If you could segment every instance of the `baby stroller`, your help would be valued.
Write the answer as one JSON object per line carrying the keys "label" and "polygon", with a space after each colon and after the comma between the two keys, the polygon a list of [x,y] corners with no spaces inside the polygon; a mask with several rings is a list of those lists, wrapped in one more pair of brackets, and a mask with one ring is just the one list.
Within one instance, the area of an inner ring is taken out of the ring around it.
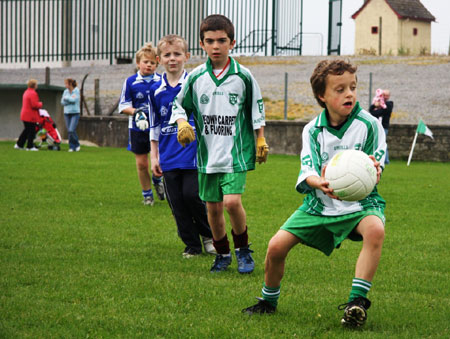
{"label": "baby stroller", "polygon": [[37,147],[41,147],[45,141],[49,150],[55,150],[60,151],[61,136],[59,132],[56,127],[55,123],[46,110],[40,108],[39,113],[39,119],[36,127],[37,135]]}

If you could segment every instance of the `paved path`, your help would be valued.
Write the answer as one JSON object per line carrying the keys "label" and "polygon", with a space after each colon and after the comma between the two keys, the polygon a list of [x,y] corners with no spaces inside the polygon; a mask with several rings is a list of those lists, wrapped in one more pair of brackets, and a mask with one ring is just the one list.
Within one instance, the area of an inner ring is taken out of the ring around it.
{"label": "paved path", "polygon": [[[429,125],[433,124],[450,125],[450,56],[431,56],[429,57],[343,57],[358,65],[358,94],[359,100],[363,107],[368,108],[369,100],[369,79],[372,72],[372,94],[378,87],[391,89],[391,97],[394,102],[394,111],[392,123],[407,123],[416,124],[420,117]],[[275,101],[284,99],[284,78],[287,71],[289,78],[289,99],[296,103],[312,106],[315,114],[320,111],[320,107],[316,103],[309,84],[309,79],[316,63],[326,57],[239,57],[240,62],[251,70],[260,85],[263,95],[266,99]],[[79,83],[85,74],[89,73],[85,86],[85,93],[90,110],[93,111],[94,101],[94,79],[100,79],[101,99],[100,103],[104,113],[108,112],[118,99],[124,79],[135,72],[134,65],[100,66],[60,68],[51,69],[51,84],[63,86],[63,78],[74,77]],[[24,83],[30,78],[35,78],[42,84],[45,80],[45,69],[18,69],[10,70],[0,69],[0,83]],[[191,60],[187,67],[188,71],[205,60],[196,58]],[[311,114],[303,119],[310,120]]]}

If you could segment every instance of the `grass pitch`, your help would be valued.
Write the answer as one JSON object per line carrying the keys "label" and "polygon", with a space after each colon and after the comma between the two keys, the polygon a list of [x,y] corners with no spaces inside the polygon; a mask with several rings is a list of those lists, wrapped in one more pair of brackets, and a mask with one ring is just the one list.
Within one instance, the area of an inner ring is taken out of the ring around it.
{"label": "grass pitch", "polygon": [[347,241],[328,258],[316,250],[299,245],[289,254],[277,313],[271,316],[248,316],[241,314],[241,309],[254,303],[262,287],[265,251],[270,238],[304,199],[294,188],[299,169],[298,156],[270,155],[268,161],[249,174],[243,200],[248,216],[249,233],[257,269],[250,275],[238,275],[235,257],[229,271],[222,274],[209,274],[213,257],[205,255],[190,259],[182,259],[183,245],[177,236],[176,227],[167,202],[156,201],[153,207],[143,207],[133,155],[123,149],[83,147],[80,153],[67,153],[67,146],[60,152],[50,151],[30,152],[14,150],[12,142],[0,142],[0,338],[94,337],[157,338],[282,338],[286,337],[355,338],[438,338],[450,336],[448,312],[450,304],[449,229],[449,164],[412,162],[409,168],[404,161],[392,161],[383,175],[378,191],[387,201],[386,238],[380,265],[369,296],[373,304],[368,313],[368,320],[363,330],[351,331],[340,327],[341,312],[336,307],[346,301],[352,281],[355,263],[361,244]]}

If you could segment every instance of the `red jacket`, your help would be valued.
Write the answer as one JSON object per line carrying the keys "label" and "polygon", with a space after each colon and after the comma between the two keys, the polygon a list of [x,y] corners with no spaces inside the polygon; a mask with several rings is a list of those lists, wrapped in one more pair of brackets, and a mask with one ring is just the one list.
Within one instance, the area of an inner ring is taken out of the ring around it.
{"label": "red jacket", "polygon": [[27,122],[37,122],[39,115],[39,110],[44,105],[39,100],[38,94],[37,94],[36,90],[32,88],[28,88],[23,95],[23,100],[21,114],[21,120]]}

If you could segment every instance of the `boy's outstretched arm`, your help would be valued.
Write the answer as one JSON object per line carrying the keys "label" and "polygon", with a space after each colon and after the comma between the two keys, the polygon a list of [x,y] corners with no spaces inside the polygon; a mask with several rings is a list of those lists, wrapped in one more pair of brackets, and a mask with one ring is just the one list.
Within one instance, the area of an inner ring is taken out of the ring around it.
{"label": "boy's outstretched arm", "polygon": [[195,133],[192,127],[185,119],[181,118],[180,118],[176,121],[177,123],[178,129],[177,138],[178,142],[184,147],[195,140]]}
{"label": "boy's outstretched arm", "polygon": [[260,128],[256,130],[257,137],[256,146],[256,161],[260,164],[264,162],[265,163],[267,159],[267,156],[269,151],[269,147],[266,142],[264,135],[264,127],[260,127]]}
{"label": "boy's outstretched arm", "polygon": [[333,194],[333,189],[329,187],[329,182],[324,178],[326,166],[326,164],[322,169],[320,177],[315,175],[308,176],[305,181],[311,188],[318,189],[320,190],[330,198],[339,200],[339,198]]}

